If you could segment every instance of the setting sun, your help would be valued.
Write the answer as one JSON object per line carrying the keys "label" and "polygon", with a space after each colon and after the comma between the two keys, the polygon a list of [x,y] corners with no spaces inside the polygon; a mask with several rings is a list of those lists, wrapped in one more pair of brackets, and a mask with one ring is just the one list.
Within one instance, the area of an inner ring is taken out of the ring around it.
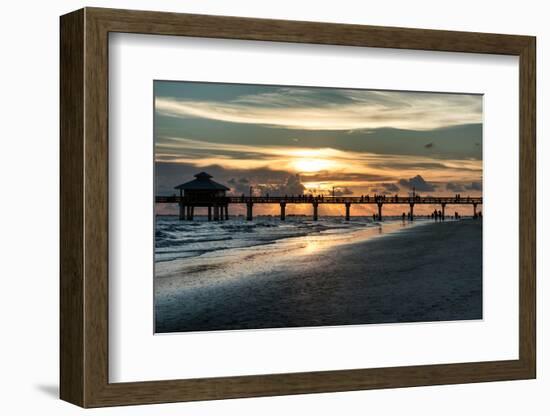
{"label": "setting sun", "polygon": [[317,172],[329,169],[334,164],[330,161],[325,159],[301,158],[293,161],[293,166],[298,172],[302,172],[307,173]]}

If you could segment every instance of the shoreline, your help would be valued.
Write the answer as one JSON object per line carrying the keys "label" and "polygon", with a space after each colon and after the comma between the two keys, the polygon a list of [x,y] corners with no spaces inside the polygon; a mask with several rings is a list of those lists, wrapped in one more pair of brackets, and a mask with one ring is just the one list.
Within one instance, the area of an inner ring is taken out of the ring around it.
{"label": "shoreline", "polygon": [[[411,228],[431,223],[425,220],[420,220],[416,222],[403,222],[400,218],[383,222],[378,222],[361,227],[355,228],[347,226],[341,226],[289,235],[284,234],[262,241],[239,247],[224,247],[191,257],[185,257],[164,261],[156,261],[155,266],[155,279],[186,277],[189,282],[191,275],[202,268],[214,269],[216,266],[226,268],[244,258],[249,259],[253,257],[269,256],[269,266],[276,268],[277,256],[284,254],[293,256],[306,255],[312,252],[335,248],[345,244],[352,244],[391,234],[406,228]],[[241,278],[252,271],[239,269],[234,273]]]}
{"label": "shoreline", "polygon": [[[394,230],[383,232],[384,238],[364,235],[378,231],[376,227],[355,232],[336,234],[336,239],[344,237],[335,244],[332,234],[323,242],[323,234],[295,238],[292,242],[277,240],[280,250],[268,250],[271,258],[267,258],[260,247],[245,249],[232,265],[224,264],[224,256],[210,256],[222,262],[203,262],[202,268],[177,272],[155,279],[155,304],[156,332],[201,331],[382,323],[478,319],[482,318],[481,275],[481,248],[482,221],[465,220],[433,223],[421,221],[413,226],[401,229],[393,222]],[[385,229],[393,228],[390,222]]]}

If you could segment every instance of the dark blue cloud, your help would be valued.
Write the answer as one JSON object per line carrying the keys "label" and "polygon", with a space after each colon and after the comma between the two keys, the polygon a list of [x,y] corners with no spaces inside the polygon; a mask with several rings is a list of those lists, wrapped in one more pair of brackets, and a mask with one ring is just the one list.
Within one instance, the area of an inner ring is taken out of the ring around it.
{"label": "dark blue cloud", "polygon": [[399,184],[404,187],[412,190],[413,188],[417,191],[422,192],[430,192],[435,191],[435,186],[429,183],[424,180],[421,175],[416,175],[415,177],[408,179],[403,179],[399,180]]}

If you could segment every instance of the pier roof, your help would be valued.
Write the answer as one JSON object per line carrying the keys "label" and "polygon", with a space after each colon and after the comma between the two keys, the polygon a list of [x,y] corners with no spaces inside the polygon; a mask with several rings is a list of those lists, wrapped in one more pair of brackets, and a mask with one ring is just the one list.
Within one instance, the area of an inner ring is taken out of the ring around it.
{"label": "pier roof", "polygon": [[201,172],[193,176],[197,179],[178,185],[174,189],[193,190],[198,190],[213,191],[220,190],[227,191],[231,189],[227,187],[212,180],[212,176],[205,172]]}

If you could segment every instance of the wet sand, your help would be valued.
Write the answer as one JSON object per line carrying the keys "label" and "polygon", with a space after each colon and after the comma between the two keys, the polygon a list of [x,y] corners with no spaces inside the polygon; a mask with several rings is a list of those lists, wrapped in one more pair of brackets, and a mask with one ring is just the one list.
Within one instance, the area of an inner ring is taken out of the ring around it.
{"label": "wet sand", "polygon": [[157,333],[172,332],[293,327],[482,319],[482,221],[465,220],[433,223],[402,229],[377,238],[350,238],[341,235],[337,244],[331,244],[331,238],[305,239],[286,242],[275,250],[241,250],[239,256],[229,252],[227,258],[214,258],[206,262],[198,269],[191,264],[185,273],[175,264],[170,272],[156,278],[155,290],[156,294],[155,316]]}

